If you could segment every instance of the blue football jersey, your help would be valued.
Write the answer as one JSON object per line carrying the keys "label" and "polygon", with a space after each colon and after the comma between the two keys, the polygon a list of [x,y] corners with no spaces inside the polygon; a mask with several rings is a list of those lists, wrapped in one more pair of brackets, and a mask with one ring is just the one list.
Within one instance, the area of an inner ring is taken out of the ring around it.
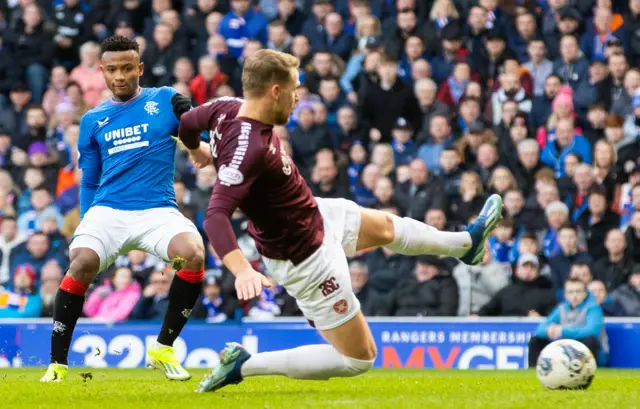
{"label": "blue football jersey", "polygon": [[100,177],[99,184],[90,207],[99,205],[121,210],[141,210],[160,207],[177,207],[173,185],[176,142],[171,136],[176,135],[179,122],[173,112],[171,99],[178,92],[171,87],[141,88],[135,97],[124,103],[109,99],[88,112],[81,118],[79,141],[78,139],[79,168],[86,169],[99,170]]}

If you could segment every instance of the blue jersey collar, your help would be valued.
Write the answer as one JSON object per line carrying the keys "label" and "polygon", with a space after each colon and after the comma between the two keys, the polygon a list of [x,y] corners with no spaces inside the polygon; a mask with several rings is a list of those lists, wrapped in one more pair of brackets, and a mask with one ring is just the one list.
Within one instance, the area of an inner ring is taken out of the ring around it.
{"label": "blue jersey collar", "polygon": [[138,90],[135,96],[134,96],[130,99],[127,101],[123,101],[125,102],[115,100],[112,96],[109,100],[110,103],[114,105],[125,105],[135,100],[141,95],[143,91],[143,87],[138,87]]}

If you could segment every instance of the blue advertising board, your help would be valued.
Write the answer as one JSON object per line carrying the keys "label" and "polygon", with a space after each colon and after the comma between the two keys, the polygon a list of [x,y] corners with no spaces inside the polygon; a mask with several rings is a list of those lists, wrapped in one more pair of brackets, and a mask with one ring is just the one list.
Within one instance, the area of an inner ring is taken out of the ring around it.
{"label": "blue advertising board", "polygon": [[[375,366],[379,368],[447,368],[470,369],[518,369],[527,367],[527,342],[538,323],[533,320],[471,320],[453,319],[372,319],[370,325],[379,350]],[[324,342],[317,332],[303,320],[277,320],[268,322],[246,322],[239,324],[223,324],[189,323],[174,345],[179,359],[186,367],[210,367],[218,361],[218,353],[228,341],[242,342],[252,353],[296,347],[307,344]],[[69,356],[69,363],[74,366],[131,368],[144,366],[145,352],[154,343],[161,323],[140,323],[108,324],[83,321],[77,325]],[[22,321],[0,320],[0,367],[15,366],[46,366],[49,361],[51,321],[44,320]],[[640,342],[640,320],[614,320],[606,323],[611,347],[610,367],[640,368],[640,354],[635,353]]]}

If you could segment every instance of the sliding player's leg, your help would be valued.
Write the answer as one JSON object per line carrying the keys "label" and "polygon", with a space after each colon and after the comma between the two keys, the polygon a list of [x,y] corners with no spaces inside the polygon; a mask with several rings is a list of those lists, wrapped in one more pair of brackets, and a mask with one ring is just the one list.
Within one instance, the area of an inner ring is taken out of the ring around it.
{"label": "sliding player's leg", "polygon": [[[325,240],[321,248],[298,266],[288,261],[264,259],[267,268],[272,275],[297,301],[299,308],[312,325],[318,329],[329,344],[309,345],[287,350],[259,353],[252,355],[237,343],[229,343],[220,356],[220,362],[200,385],[199,392],[215,391],[227,385],[239,383],[245,377],[265,375],[283,375],[293,379],[326,380],[336,377],[351,377],[364,373],[372,367],[376,356],[376,349],[374,341],[360,309],[360,304],[352,289],[347,261],[341,241],[342,237],[357,237],[357,221],[349,216],[357,216],[357,205],[352,213],[345,207],[331,207],[325,203],[322,207],[325,224]],[[347,228],[339,227],[341,223],[330,223],[330,218],[337,220],[349,219],[355,222]],[[343,202],[331,202],[339,205]]]}
{"label": "sliding player's leg", "polygon": [[376,357],[376,346],[368,326],[362,313],[358,312],[353,318],[336,328],[319,331],[330,344],[315,344],[284,350],[251,354],[239,343],[228,343],[226,348],[220,353],[220,362],[200,384],[198,392],[213,392],[227,385],[240,383],[245,377],[279,375],[301,380],[328,380],[332,378],[359,376],[372,368]]}
{"label": "sliding player's leg", "polygon": [[[66,377],[68,365],[67,359],[75,326],[82,312],[86,291],[98,273],[106,268],[117,257],[121,243],[114,235],[119,229],[108,230],[108,226],[118,223],[118,219],[112,214],[111,210],[103,207],[97,207],[89,210],[77,230],[70,247],[70,264],[55,298],[53,316],[53,328],[51,342],[51,363],[41,382],[63,381]],[[109,224],[103,221],[110,220]]]}
{"label": "sliding player's leg", "polygon": [[371,209],[360,208],[361,222],[357,246],[358,250],[376,247],[385,247],[397,253],[410,256],[428,254],[447,256],[452,256],[460,259],[467,264],[473,265],[481,262],[484,252],[486,239],[502,216],[502,200],[499,195],[494,194],[488,198],[477,219],[462,232],[448,232],[440,231],[431,226],[410,218],[397,216],[389,213]]}
{"label": "sliding player's leg", "polygon": [[359,312],[352,319],[336,328],[325,330],[320,330],[320,332],[330,345],[326,344],[309,345],[287,350],[260,353],[253,355],[242,365],[241,372],[242,377],[266,375],[282,375],[294,379],[319,380],[326,380],[337,377],[350,377],[357,376],[371,369],[377,354],[375,342],[363,314]]}
{"label": "sliding player's leg", "polygon": [[167,311],[156,344],[150,348],[147,354],[147,365],[163,371],[169,380],[187,380],[192,377],[180,364],[174,353],[173,344],[186,324],[192,309],[201,293],[204,276],[204,244],[195,226],[175,209],[158,208],[150,210],[147,224],[149,229],[141,240],[143,244],[142,249],[172,263],[173,268],[177,270],[171,285],[168,296],[169,302]]}

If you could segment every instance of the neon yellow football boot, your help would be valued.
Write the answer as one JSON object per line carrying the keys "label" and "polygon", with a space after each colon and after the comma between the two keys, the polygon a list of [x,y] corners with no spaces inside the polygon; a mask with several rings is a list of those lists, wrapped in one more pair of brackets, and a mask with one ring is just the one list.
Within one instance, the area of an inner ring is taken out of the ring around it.
{"label": "neon yellow football boot", "polygon": [[153,345],[147,353],[146,366],[163,371],[168,379],[171,380],[185,381],[191,379],[191,375],[181,366],[175,355],[174,348],[170,346],[163,346]]}
{"label": "neon yellow football boot", "polygon": [[48,383],[51,382],[61,382],[65,380],[67,376],[68,371],[68,367],[69,366],[55,363],[49,364],[49,366],[45,374],[40,381]]}

